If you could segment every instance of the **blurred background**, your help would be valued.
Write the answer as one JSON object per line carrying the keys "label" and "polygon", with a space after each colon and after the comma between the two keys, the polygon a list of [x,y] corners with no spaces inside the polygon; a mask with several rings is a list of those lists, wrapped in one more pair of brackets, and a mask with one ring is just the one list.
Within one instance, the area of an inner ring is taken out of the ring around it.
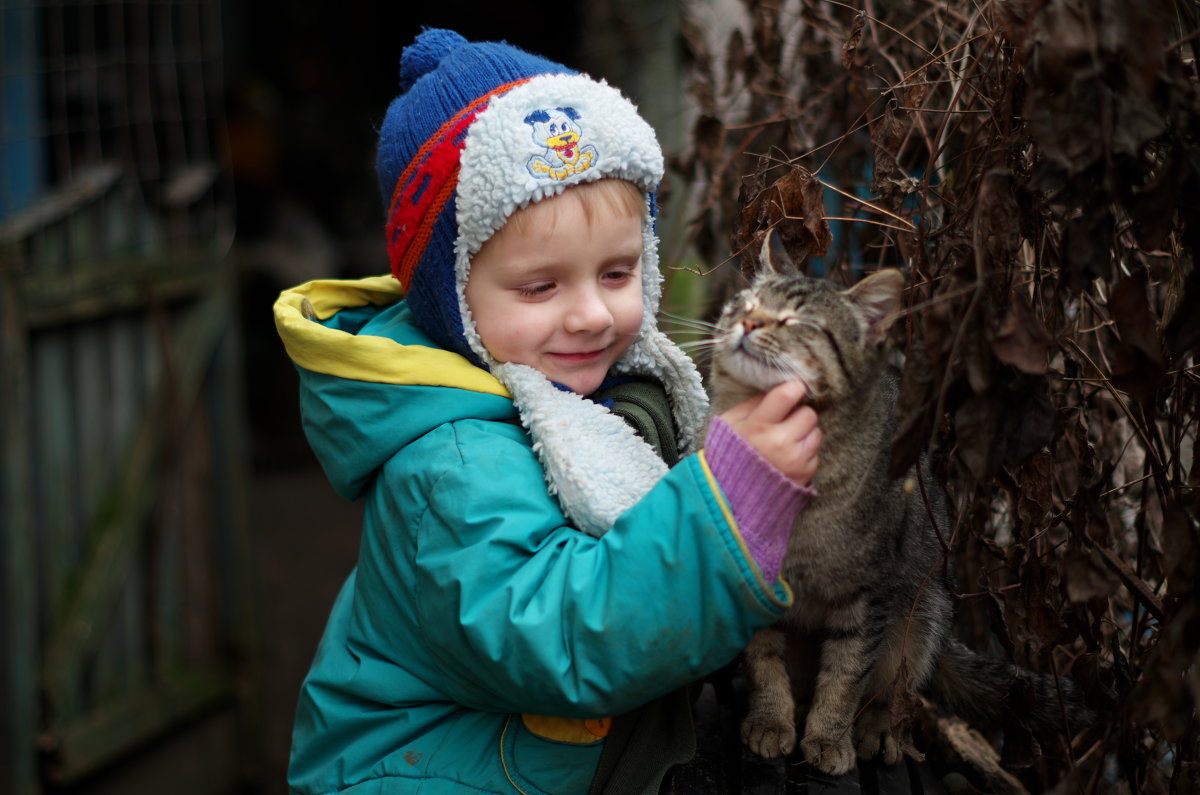
{"label": "blurred background", "polygon": [[618,83],[654,59],[663,78],[654,114],[672,113],[683,95],[665,67],[680,52],[669,8],[649,3],[491,3],[451,0],[424,7],[398,3],[177,0],[155,2],[0,1],[0,312],[3,390],[0,406],[4,532],[0,542],[0,787],[2,793],[282,792],[295,698],[333,596],[357,556],[359,508],[334,496],[303,439],[297,408],[297,378],[274,331],[271,306],[279,290],[309,279],[385,273],[388,268],[374,165],[375,130],[397,89],[401,48],[424,26],[451,27],[471,39],[503,39]]}

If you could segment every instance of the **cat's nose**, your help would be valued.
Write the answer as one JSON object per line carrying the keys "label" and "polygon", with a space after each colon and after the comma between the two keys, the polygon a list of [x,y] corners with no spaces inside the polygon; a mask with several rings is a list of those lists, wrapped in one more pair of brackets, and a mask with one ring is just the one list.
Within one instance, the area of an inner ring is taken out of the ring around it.
{"label": "cat's nose", "polygon": [[765,325],[763,320],[755,317],[748,317],[741,320],[741,324],[744,334],[748,334],[757,329],[761,328]]}

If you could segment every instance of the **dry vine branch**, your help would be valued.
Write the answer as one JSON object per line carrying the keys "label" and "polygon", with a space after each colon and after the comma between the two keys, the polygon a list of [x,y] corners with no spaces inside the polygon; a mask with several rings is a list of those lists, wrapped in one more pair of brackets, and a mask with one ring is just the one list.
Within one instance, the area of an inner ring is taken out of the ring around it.
{"label": "dry vine branch", "polygon": [[[882,264],[900,265],[910,274],[901,342],[906,363],[893,468],[902,472],[922,449],[933,453],[956,506],[951,544],[963,591],[988,597],[962,601],[966,631],[985,644],[989,635],[1018,662],[1046,670],[1070,670],[1113,715],[1107,731],[1072,762],[1070,750],[1036,749],[1023,737],[1007,736],[1002,759],[1030,792],[1187,793],[1200,791],[1200,594],[1199,470],[1194,452],[1200,413],[1200,269],[1200,75],[1194,49],[1200,39],[1200,15],[1192,3],[1163,0],[998,0],[883,3],[870,0],[746,0],[732,28],[689,28],[699,117],[693,147],[682,161],[705,198],[693,211],[695,245],[709,263],[722,263],[769,225],[783,228],[812,271],[848,281]],[[723,299],[729,268],[710,275],[712,302]],[[829,225],[829,242],[813,234],[815,222]]]}

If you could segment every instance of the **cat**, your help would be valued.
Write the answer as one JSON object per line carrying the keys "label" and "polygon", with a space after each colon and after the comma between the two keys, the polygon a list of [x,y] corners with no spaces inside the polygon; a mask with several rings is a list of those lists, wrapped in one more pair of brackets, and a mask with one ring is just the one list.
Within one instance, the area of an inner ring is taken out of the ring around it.
{"label": "cat", "polygon": [[807,761],[829,775],[842,775],[857,765],[856,757],[897,763],[902,751],[892,729],[890,694],[902,670],[914,690],[968,721],[986,726],[1004,725],[1010,691],[1032,688],[1036,708],[1023,719],[1034,735],[1061,732],[1065,716],[1075,730],[1094,721],[1072,681],[1022,670],[1008,663],[974,654],[951,636],[952,602],[941,540],[949,531],[944,495],[924,462],[903,478],[889,479],[888,468],[899,387],[899,372],[887,361],[889,329],[901,306],[905,278],[896,268],[877,271],[848,289],[800,273],[773,234],[766,235],[759,271],[751,285],[726,303],[714,334],[709,380],[714,415],[787,379],[800,379],[817,414],[824,439],[813,485],[817,494],[793,525],[781,573],[794,592],[794,602],[780,623],[756,633],[743,656],[749,691],[748,711],[741,728],[743,743],[767,759],[792,753],[797,739],[793,684],[814,686],[799,748]]}

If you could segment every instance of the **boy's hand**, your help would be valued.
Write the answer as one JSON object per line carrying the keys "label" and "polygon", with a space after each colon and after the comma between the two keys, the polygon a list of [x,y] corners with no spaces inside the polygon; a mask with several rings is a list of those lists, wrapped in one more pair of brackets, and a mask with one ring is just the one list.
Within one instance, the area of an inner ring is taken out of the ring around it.
{"label": "boy's hand", "polygon": [[818,416],[811,406],[800,404],[805,396],[805,386],[799,381],[787,381],[726,411],[720,415],[731,427],[765,459],[789,479],[800,485],[809,485],[817,469],[822,435],[818,425]]}

